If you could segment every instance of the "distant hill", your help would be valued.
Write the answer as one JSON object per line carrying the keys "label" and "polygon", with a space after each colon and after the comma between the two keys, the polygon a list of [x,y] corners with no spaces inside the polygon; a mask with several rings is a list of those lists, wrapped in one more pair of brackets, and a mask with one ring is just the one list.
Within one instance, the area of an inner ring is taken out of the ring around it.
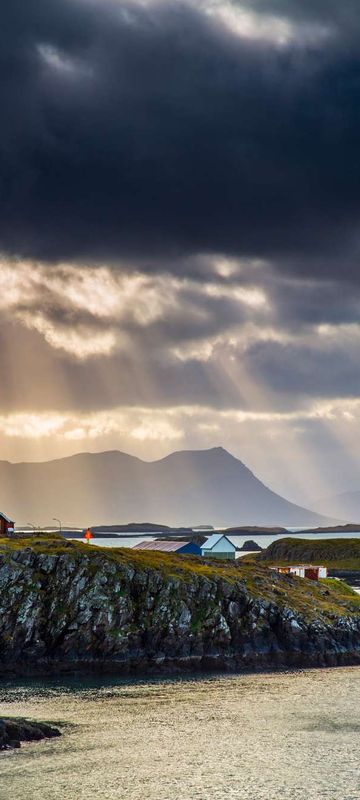
{"label": "distant hill", "polygon": [[103,532],[114,533],[128,533],[145,532],[143,531],[158,533],[164,532],[168,533],[171,529],[169,526],[148,522],[141,523],[135,523],[106,525],[90,526],[93,533]]}
{"label": "distant hill", "polygon": [[83,526],[125,524],[134,519],[162,520],[168,526],[190,526],[194,519],[209,519],[214,526],[223,527],[263,525],[268,526],[320,526],[333,521],[291,503],[270,490],[240,461],[220,447],[208,450],[176,452],[165,458],[150,463],[118,451],[98,453],[84,453],[44,463],[18,463],[0,462],[0,508],[14,518],[17,524],[47,525],[56,517],[61,519],[62,523]]}
{"label": "distant hill", "polygon": [[[356,533],[360,532],[360,522],[358,523],[347,523],[342,525],[340,524],[336,525],[322,526],[317,528],[313,528],[311,532],[316,534],[333,533]],[[302,530],[298,530],[297,533],[300,537],[302,533],[309,533],[309,528]]]}
{"label": "distant hill", "polygon": [[359,526],[358,530],[360,530],[360,491],[350,491],[322,499],[316,502],[316,510],[321,513],[343,519],[353,523],[359,520]]}

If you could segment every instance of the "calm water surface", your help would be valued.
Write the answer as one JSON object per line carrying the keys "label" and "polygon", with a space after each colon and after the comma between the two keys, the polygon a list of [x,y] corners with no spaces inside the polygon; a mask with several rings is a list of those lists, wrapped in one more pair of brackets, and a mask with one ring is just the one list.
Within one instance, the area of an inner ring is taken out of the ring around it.
{"label": "calm water surface", "polygon": [[0,687],[1,714],[64,722],[62,738],[23,746],[21,750],[0,755],[0,800],[183,800],[360,800],[359,756],[360,734],[360,667],[289,674],[205,678],[193,680],[124,684],[48,685],[44,688],[34,685]]}
{"label": "calm water surface", "polygon": [[[95,537],[91,541],[92,546],[96,545],[108,547],[132,547],[136,544],[142,541],[151,541],[158,537],[149,535],[145,530],[139,537],[123,537],[119,538],[113,537],[104,539]],[[265,548],[270,545],[273,541],[280,540],[285,535],[257,535],[251,533],[247,535],[228,536],[228,538],[241,548],[245,542],[250,539],[260,545],[260,547]],[[305,539],[324,540],[338,538],[344,539],[353,538],[360,538],[360,532],[354,532],[352,533],[328,533],[320,534],[308,533],[302,534],[298,538]],[[291,532],[285,536],[292,536]]]}

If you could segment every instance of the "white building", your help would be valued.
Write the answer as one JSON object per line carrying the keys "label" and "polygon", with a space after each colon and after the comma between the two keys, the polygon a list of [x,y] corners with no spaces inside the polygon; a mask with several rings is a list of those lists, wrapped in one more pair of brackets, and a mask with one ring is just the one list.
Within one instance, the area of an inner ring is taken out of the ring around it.
{"label": "white building", "polygon": [[312,580],[318,580],[322,579],[327,578],[328,571],[326,566],[302,565],[290,565],[288,566],[275,566],[270,568],[282,574],[293,574],[299,576],[297,577],[306,578]]}
{"label": "white building", "polygon": [[201,547],[201,555],[204,557],[212,557],[220,559],[236,559],[236,545],[224,534],[217,533],[210,536],[207,540]]}

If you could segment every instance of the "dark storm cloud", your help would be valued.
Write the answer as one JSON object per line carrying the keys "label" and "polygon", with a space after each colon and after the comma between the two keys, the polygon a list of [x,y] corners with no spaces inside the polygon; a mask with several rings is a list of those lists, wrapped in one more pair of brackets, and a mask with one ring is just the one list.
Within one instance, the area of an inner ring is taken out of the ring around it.
{"label": "dark storm cloud", "polygon": [[[168,266],[178,253],[218,252],[273,257],[282,268],[326,275],[340,268],[347,276],[357,273],[360,161],[358,152],[360,64],[357,47],[348,46],[357,29],[355,4],[347,4],[347,15],[333,6],[333,14],[326,13],[326,3],[303,3],[295,16],[292,3],[258,3],[259,10],[294,17],[295,35],[286,46],[270,41],[241,38],[195,4],[170,2],[148,4],[54,0],[15,0],[2,11],[0,101],[2,121],[0,136],[0,246],[9,253],[51,259],[106,259],[114,263],[127,256],[143,259],[155,256]],[[296,24],[332,21],[328,36],[306,44],[296,38]]]}
{"label": "dark storm cloud", "polygon": [[344,324],[358,323],[360,318],[360,292],[359,287],[356,283],[349,280],[341,284],[340,281],[283,279],[278,276],[272,276],[272,279],[265,281],[265,286],[272,305],[276,312],[278,327],[285,331],[291,331],[300,335],[304,329],[323,324],[339,325]]}

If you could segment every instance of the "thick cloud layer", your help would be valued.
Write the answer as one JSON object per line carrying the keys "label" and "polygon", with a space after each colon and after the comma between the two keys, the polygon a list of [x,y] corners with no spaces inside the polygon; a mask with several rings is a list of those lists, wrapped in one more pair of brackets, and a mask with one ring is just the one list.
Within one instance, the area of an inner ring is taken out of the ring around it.
{"label": "thick cloud layer", "polygon": [[137,403],[150,407],[203,406],[216,409],[266,413],[304,412],[320,399],[356,398],[360,392],[360,381],[357,367],[360,344],[359,312],[360,293],[355,286],[349,286],[340,301],[337,282],[302,281],[281,277],[267,265],[243,263],[216,257],[207,260],[207,278],[182,277],[162,274],[149,275],[133,268],[129,272],[85,266],[3,262],[0,271],[1,354],[0,359],[0,412],[38,409],[99,411]]}
{"label": "thick cloud layer", "polygon": [[128,255],[148,261],[155,255],[168,263],[179,253],[218,252],[275,258],[285,269],[326,274],[342,269],[346,274],[357,274],[360,161],[357,153],[360,130],[358,103],[360,68],[355,7],[346,4],[347,13],[330,3],[243,2],[146,2],[107,0],[27,0],[26,6],[15,0],[3,10],[0,38],[1,59],[0,246],[10,254],[51,259],[101,259],[117,263]]}

